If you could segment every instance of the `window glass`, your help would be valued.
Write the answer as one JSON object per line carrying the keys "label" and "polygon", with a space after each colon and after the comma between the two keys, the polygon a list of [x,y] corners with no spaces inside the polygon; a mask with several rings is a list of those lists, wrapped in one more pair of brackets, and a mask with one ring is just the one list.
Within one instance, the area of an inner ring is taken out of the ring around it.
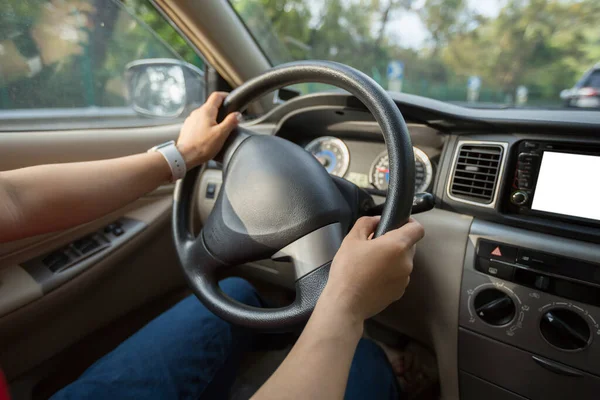
{"label": "window glass", "polygon": [[0,10],[0,112],[8,110],[73,108],[106,109],[126,109],[126,112],[133,113],[127,103],[124,78],[125,66],[132,61],[147,58],[167,58],[188,61],[202,68],[202,61],[163,17],[146,0],[7,0]]}
{"label": "window glass", "polygon": [[600,88],[600,70],[597,70],[592,73],[587,82],[586,85],[587,86],[595,88]]}
{"label": "window glass", "polygon": [[[487,108],[566,108],[573,110],[577,107],[600,110],[598,105],[574,105],[565,98],[565,90],[570,89],[592,68],[600,68],[600,45],[600,0],[269,0],[228,0],[273,65],[296,60],[312,59],[337,61],[359,69],[390,91],[408,93],[470,107]],[[331,89],[321,84],[302,84],[297,87],[305,93]]]}

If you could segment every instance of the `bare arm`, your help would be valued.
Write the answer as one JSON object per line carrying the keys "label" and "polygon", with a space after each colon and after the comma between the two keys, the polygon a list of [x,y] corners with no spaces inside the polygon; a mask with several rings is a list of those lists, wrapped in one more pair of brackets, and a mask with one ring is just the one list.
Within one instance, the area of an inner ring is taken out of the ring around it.
{"label": "bare arm", "polygon": [[352,360],[357,345],[363,333],[363,321],[343,313],[334,303],[323,298],[317,306],[301,336],[282,364],[252,399],[258,400],[275,399],[342,399],[344,394]]}
{"label": "bare arm", "polygon": [[401,228],[390,232],[374,240],[369,239],[377,225],[378,217],[360,219],[345,239],[332,264],[329,280],[305,329],[290,353],[278,369],[255,395],[254,400],[287,399],[343,399],[349,372],[356,347],[362,335],[364,320],[373,316],[402,296],[409,281],[414,253],[414,244],[424,236],[423,228],[416,221],[411,221]]}
{"label": "bare arm", "polygon": [[[71,227],[100,217],[130,203],[169,180],[171,174],[169,166],[160,153],[144,153],[115,159],[87,162],[36,166],[0,173],[0,242],[12,240]],[[237,115],[232,114],[218,126],[216,120],[218,108],[225,97],[226,93],[214,93],[206,103],[187,118],[182,128],[177,146],[190,169],[211,159],[218,153],[228,135],[237,123]]]}

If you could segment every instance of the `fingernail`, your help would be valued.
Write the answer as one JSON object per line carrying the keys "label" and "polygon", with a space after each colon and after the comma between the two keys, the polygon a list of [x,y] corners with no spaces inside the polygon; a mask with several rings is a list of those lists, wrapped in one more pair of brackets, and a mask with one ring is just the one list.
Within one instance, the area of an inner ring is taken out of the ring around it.
{"label": "fingernail", "polygon": [[236,118],[238,122],[241,122],[243,118],[242,114],[240,112],[236,112]]}

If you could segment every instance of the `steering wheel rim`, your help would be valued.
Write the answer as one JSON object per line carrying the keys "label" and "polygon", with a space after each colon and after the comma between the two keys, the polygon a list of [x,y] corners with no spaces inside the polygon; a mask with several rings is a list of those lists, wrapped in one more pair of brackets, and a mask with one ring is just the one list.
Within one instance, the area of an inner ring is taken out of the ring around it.
{"label": "steering wheel rim", "polygon": [[[221,118],[231,112],[243,110],[250,102],[261,96],[279,88],[303,82],[317,82],[329,84],[342,88],[357,97],[369,110],[381,128],[389,154],[390,174],[387,201],[374,237],[379,236],[406,223],[410,215],[414,193],[414,156],[407,126],[398,108],[389,95],[371,78],[359,71],[343,64],[325,61],[301,61],[278,66],[255,78],[248,81],[230,93],[220,111]],[[268,248],[245,256],[224,261],[223,252],[215,251],[227,238],[219,227],[211,229],[205,225],[201,234],[195,239],[188,229],[194,189],[199,172],[198,167],[188,173],[176,187],[173,209],[173,230],[176,249],[186,278],[197,297],[213,312],[229,322],[256,329],[274,331],[293,329],[307,321],[326,283],[331,261],[324,263],[296,281],[296,299],[290,306],[274,309],[255,308],[241,304],[223,294],[218,287],[217,270],[237,262],[251,262],[271,255]],[[228,201],[224,187],[228,178],[230,162],[234,167],[237,160],[242,159],[241,152],[252,147],[251,142],[259,142],[258,148],[272,146],[278,152],[284,152],[292,160],[301,160],[307,172],[313,167],[307,158],[289,146],[296,146],[278,137],[255,138],[241,127],[227,141],[223,152],[224,168],[224,182],[213,213],[233,212],[231,205],[219,207]],[[288,241],[301,234],[307,234],[314,226],[294,236],[284,235]],[[278,240],[273,248],[284,247],[288,243]],[[331,188],[326,188],[324,192],[336,197]],[[321,185],[326,186],[325,182],[319,177]],[[235,167],[231,178],[235,180]],[[311,173],[321,174],[313,168]],[[214,218],[223,224],[223,219]],[[246,237],[236,236],[240,240]]]}

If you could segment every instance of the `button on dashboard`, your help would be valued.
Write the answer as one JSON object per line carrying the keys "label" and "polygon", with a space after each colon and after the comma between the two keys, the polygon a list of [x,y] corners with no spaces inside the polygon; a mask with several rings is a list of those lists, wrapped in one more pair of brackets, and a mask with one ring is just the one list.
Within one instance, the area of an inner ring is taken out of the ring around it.
{"label": "button on dashboard", "polygon": [[476,267],[479,271],[489,275],[494,276],[501,279],[508,280],[512,280],[514,273],[515,269],[513,266],[494,260],[490,260],[480,257],[479,257],[477,262]]}
{"label": "button on dashboard", "polygon": [[518,172],[522,171],[525,172],[529,172],[531,173],[534,169],[534,164],[529,162],[518,162],[517,164],[517,168]]}
{"label": "button on dashboard", "polygon": [[520,162],[527,163],[535,165],[535,164],[539,163],[540,157],[538,154],[530,153],[520,153],[518,157],[518,161]]}
{"label": "button on dashboard", "polygon": [[540,267],[547,266],[549,267],[557,265],[560,263],[560,258],[556,256],[526,249],[519,249],[517,257],[517,262],[524,265],[533,266],[538,266]]}
{"label": "button on dashboard", "polygon": [[531,172],[523,170],[518,170],[517,173],[517,178],[520,180],[532,180],[532,176]]}
{"label": "button on dashboard", "polygon": [[530,179],[523,179],[519,178],[518,180],[517,178],[517,184],[519,189],[532,189],[532,180]]}
{"label": "button on dashboard", "polygon": [[486,240],[480,240],[477,252],[477,255],[489,259],[494,259],[507,262],[514,263],[517,258],[518,249],[515,247]]}

